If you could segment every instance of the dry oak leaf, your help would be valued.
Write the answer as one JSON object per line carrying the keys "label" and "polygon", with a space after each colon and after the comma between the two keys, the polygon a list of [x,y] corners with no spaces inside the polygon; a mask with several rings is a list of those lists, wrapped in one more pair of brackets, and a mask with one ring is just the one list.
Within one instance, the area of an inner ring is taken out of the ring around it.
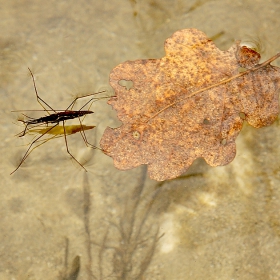
{"label": "dry oak leaf", "polygon": [[[150,178],[160,181],[177,177],[188,169],[195,159],[202,157],[210,166],[226,165],[234,159],[236,152],[235,140],[240,131],[244,120],[256,128],[272,124],[279,114],[278,97],[278,90],[280,86],[280,68],[272,66],[269,63],[279,57],[280,53],[262,64],[258,64],[260,56],[257,52],[246,47],[241,47],[238,42],[227,51],[221,51],[214,44],[203,32],[195,29],[185,29],[174,33],[165,43],[166,56],[160,59],[153,59],[130,61],[124,62],[113,69],[110,75],[110,83],[115,91],[115,96],[108,101],[118,113],[118,117],[123,124],[118,128],[107,128],[102,137],[100,144],[105,154],[113,158],[115,166],[119,169],[124,170],[133,168],[142,164],[147,164]],[[129,89],[119,84],[123,80],[133,82],[133,87]]]}

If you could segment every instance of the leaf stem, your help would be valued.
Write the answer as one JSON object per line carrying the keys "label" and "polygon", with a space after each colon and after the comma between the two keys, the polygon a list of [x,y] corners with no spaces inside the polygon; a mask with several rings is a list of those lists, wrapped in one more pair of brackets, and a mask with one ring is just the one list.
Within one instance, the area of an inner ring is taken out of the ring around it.
{"label": "leaf stem", "polygon": [[[269,59],[262,63],[257,65],[253,68],[247,70],[243,72],[226,79],[214,84],[204,88],[196,91],[187,96],[187,98],[189,98],[197,94],[205,91],[218,86],[229,82],[233,80],[249,73],[257,70],[269,64],[275,60],[280,57],[280,52],[278,53]],[[146,121],[145,122],[147,123],[152,119],[154,118],[167,109],[180,102],[182,100],[180,99],[166,106],[151,117]]]}

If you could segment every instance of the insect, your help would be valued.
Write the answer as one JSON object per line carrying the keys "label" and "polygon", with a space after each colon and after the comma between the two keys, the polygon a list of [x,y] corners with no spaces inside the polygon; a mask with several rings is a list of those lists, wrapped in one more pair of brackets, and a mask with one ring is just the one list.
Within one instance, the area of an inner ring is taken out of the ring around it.
{"label": "insect", "polygon": [[[25,126],[24,130],[17,136],[22,137],[28,134],[40,134],[33,139],[24,155],[16,168],[11,174],[17,171],[32,151],[50,140],[54,138],[60,137],[64,137],[66,149],[68,154],[86,171],[87,171],[85,167],[73,156],[69,149],[67,141],[67,136],[75,133],[80,132],[81,135],[86,145],[92,148],[101,149],[93,145],[88,142],[86,137],[85,130],[88,130],[94,128],[94,126],[86,126],[82,124],[81,118],[89,114],[93,114],[93,111],[89,110],[93,102],[104,98],[108,98],[108,96],[102,97],[93,97],[88,101],[78,110],[73,110],[75,104],[78,99],[99,94],[106,91],[101,91],[96,93],[90,94],[84,96],[76,97],[65,110],[55,110],[46,102],[39,96],[36,86],[34,76],[31,70],[28,68],[31,75],[36,96],[38,102],[43,109],[42,111],[47,112],[48,115],[41,117],[37,118],[33,118],[23,114],[28,120],[18,120],[22,122]],[[80,125],[64,125],[67,120],[75,119],[78,118]],[[44,135],[53,135],[45,140]],[[88,104],[89,106],[88,110],[84,109]],[[40,128],[43,124],[46,127]],[[17,110],[12,112],[18,112]],[[62,125],[58,125],[61,123],[62,121]]]}

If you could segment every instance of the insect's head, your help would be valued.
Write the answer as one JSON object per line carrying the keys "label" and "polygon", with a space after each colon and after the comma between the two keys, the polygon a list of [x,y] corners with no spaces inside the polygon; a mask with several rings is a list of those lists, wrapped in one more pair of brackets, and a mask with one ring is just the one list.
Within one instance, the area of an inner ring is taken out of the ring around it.
{"label": "insect's head", "polygon": [[92,114],[95,112],[87,110],[85,111],[79,111],[79,116],[83,116],[88,114]]}

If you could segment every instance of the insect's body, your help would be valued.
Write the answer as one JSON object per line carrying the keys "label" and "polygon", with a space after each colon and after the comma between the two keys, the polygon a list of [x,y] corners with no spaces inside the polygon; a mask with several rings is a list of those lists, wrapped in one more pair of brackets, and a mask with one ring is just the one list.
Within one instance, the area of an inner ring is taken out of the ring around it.
{"label": "insect's body", "polygon": [[[66,149],[68,154],[86,171],[85,167],[73,156],[69,150],[66,136],[77,132],[81,132],[80,133],[86,145],[92,148],[98,148],[88,142],[85,134],[85,130],[93,129],[96,126],[84,126],[82,123],[81,117],[89,114],[93,114],[93,111],[87,110],[81,110],[87,105],[100,99],[109,97],[105,97],[97,98],[93,97],[88,101],[78,110],[72,110],[77,100],[87,96],[91,96],[96,94],[106,92],[102,91],[97,93],[89,94],[85,96],[75,98],[73,102],[63,111],[55,110],[39,96],[36,88],[35,81],[34,77],[30,69],[28,68],[32,77],[33,82],[37,101],[41,106],[49,115],[38,118],[32,118],[22,114],[29,118],[26,120],[19,120],[25,124],[24,130],[20,133],[19,137],[23,137],[26,133],[31,132],[41,134],[32,141],[16,169],[10,174],[12,174],[18,169],[33,150],[45,143],[51,139],[64,135]],[[79,119],[80,125],[65,125],[66,120],[75,119]],[[45,139],[41,138],[45,135],[53,135],[52,137]],[[38,141],[42,141],[37,146],[33,145]],[[40,128],[44,123],[47,127]],[[58,126],[60,122],[62,122],[62,126]],[[49,127],[48,124],[53,124]]]}
{"label": "insect's body", "polygon": [[42,117],[37,119],[33,119],[25,121],[23,121],[27,126],[32,124],[36,124],[45,123],[45,124],[52,123],[58,123],[62,121],[66,121],[66,120],[78,118],[88,114],[92,114],[94,112],[92,111],[74,111],[68,110],[70,111],[66,111],[54,113],[47,116]]}
{"label": "insect's body", "polygon": [[88,114],[92,114],[95,112],[88,110],[77,110],[79,111],[71,110],[66,110],[64,111],[58,112],[42,117],[35,119],[31,119],[23,121],[21,121],[25,124],[25,128],[19,137],[23,137],[26,133],[28,130],[30,125],[42,124],[46,124],[47,125],[50,123],[57,125],[61,122],[72,119],[79,118]]}

